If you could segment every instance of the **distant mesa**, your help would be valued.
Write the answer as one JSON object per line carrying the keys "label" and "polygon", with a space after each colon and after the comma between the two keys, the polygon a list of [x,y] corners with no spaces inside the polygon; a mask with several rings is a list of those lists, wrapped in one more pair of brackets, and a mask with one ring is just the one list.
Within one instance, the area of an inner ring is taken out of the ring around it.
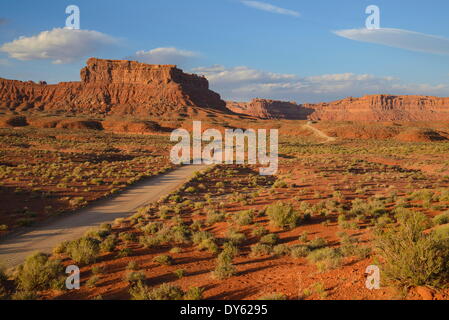
{"label": "distant mesa", "polygon": [[294,102],[290,102],[262,99],[254,99],[250,102],[240,102],[226,101],[226,107],[236,113],[247,115],[263,119],[277,119],[300,120],[306,120],[315,111],[312,109],[306,108]]}
{"label": "distant mesa", "polygon": [[305,107],[315,110],[309,117],[313,120],[338,121],[371,121],[375,122],[394,121],[449,121],[449,98],[443,98],[428,96],[407,96],[385,95],[370,95],[359,98],[352,97],[328,103],[312,104],[304,104]]}
{"label": "distant mesa", "polygon": [[185,73],[174,65],[151,65],[133,61],[109,60],[90,58],[80,73],[81,77],[81,82],[64,82],[50,86],[45,82],[35,83],[31,81],[25,82],[0,78],[0,106],[5,107],[13,111],[43,111],[79,114],[155,116],[175,112],[187,112],[193,108],[203,108],[229,112],[218,94],[209,89],[209,84],[206,78],[192,74]]}

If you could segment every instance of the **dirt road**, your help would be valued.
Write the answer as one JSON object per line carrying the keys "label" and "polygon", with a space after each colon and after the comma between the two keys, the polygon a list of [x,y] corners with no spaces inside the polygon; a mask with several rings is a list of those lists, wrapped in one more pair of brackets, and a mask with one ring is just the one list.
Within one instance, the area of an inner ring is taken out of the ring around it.
{"label": "dirt road", "polygon": [[311,130],[318,136],[324,139],[326,139],[325,143],[336,141],[336,138],[328,135],[324,132],[314,127],[309,123],[303,126]]}
{"label": "dirt road", "polygon": [[23,262],[27,256],[37,251],[46,253],[50,253],[54,247],[64,241],[76,239],[80,237],[87,231],[98,226],[103,223],[110,222],[117,218],[126,217],[135,213],[136,209],[146,204],[156,201],[175,190],[181,185],[192,177],[193,173],[206,168],[206,166],[200,165],[191,165],[182,167],[168,173],[138,183],[122,193],[111,199],[101,200],[93,206],[83,209],[78,212],[21,232],[22,233],[13,234],[0,241],[0,264],[8,268],[13,267]]}

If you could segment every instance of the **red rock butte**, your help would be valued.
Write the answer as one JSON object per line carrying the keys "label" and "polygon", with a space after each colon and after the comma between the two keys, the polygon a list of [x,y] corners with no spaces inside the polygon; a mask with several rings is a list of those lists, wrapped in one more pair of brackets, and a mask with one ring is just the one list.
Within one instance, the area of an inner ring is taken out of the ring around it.
{"label": "red rock butte", "polygon": [[87,60],[87,66],[81,69],[81,82],[64,82],[57,84],[48,85],[44,82],[39,83],[10,80],[0,78],[0,107],[16,111],[35,111],[66,112],[78,114],[119,115],[135,115],[139,116],[160,115],[172,112],[186,112],[194,108],[204,108],[229,112],[219,94],[209,90],[209,84],[206,78],[192,74],[185,73],[174,65],[150,65],[134,61],[114,60],[106,60],[91,58]]}

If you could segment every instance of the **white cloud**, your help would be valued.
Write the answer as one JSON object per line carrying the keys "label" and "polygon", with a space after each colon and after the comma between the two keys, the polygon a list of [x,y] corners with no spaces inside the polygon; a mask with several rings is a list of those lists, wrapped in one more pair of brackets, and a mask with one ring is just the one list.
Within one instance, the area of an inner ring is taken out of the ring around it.
{"label": "white cloud", "polygon": [[247,6],[258,9],[259,10],[265,11],[278,14],[294,16],[295,17],[299,17],[300,13],[296,11],[282,8],[264,2],[256,1],[243,0],[242,3]]}
{"label": "white cloud", "polygon": [[256,70],[248,67],[241,67],[227,68],[219,65],[192,69],[195,73],[203,74],[209,79],[212,89],[220,93],[225,100],[246,101],[256,97],[274,99],[303,102],[318,102],[335,100],[349,96],[362,96],[368,94],[415,94],[449,96],[449,84],[441,84],[437,85],[405,83],[399,79],[392,77],[381,77],[368,74],[356,74],[350,73],[332,74],[304,77],[300,77],[295,75],[274,73]]}
{"label": "white cloud", "polygon": [[425,34],[406,30],[390,28],[383,28],[379,29],[350,29],[334,31],[338,36],[357,41],[379,44],[413,51],[447,55],[449,54],[449,39],[443,37]]}
{"label": "white cloud", "polygon": [[200,55],[196,53],[191,51],[178,49],[174,47],[163,47],[161,48],[157,48],[147,51],[142,50],[137,52],[131,58],[144,63],[155,64],[172,64],[181,65],[185,63],[189,60]]}
{"label": "white cloud", "polygon": [[213,83],[223,86],[239,84],[246,83],[255,83],[276,82],[294,79],[297,76],[290,74],[281,74],[261,71],[249,68],[245,66],[241,66],[230,68],[228,69],[221,65],[215,65],[211,67],[201,67],[192,69],[195,72],[205,76]]}
{"label": "white cloud", "polygon": [[0,48],[0,51],[8,53],[11,58],[22,60],[51,60],[55,63],[69,63],[93,54],[98,50],[110,45],[116,44],[118,41],[114,38],[100,32],[85,30],[74,30],[68,29],[56,28],[50,31],[44,31],[35,36],[27,37],[21,37],[11,42],[3,44]]}

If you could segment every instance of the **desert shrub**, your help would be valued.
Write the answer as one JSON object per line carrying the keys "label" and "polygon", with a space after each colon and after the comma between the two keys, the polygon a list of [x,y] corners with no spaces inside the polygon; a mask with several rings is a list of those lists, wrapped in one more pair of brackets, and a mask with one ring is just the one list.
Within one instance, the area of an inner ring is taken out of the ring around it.
{"label": "desert shrub", "polygon": [[307,257],[308,261],[315,263],[319,271],[321,272],[337,268],[342,265],[342,255],[338,249],[330,248],[322,248],[324,249],[319,249],[311,252]]}
{"label": "desert shrub", "polygon": [[82,264],[87,264],[91,263],[95,261],[100,251],[99,241],[95,239],[83,237],[77,240],[71,242],[67,245],[66,252],[68,256],[76,262]]}
{"label": "desert shrub", "polygon": [[140,281],[135,285],[131,286],[129,292],[131,296],[132,300],[180,300],[184,298],[184,293],[180,287],[173,285],[164,283],[160,287],[151,289],[145,285]]}
{"label": "desert shrub", "polygon": [[159,222],[151,222],[141,228],[142,231],[147,234],[154,234],[158,232],[163,227],[163,223]]}
{"label": "desert shrub", "polygon": [[273,247],[273,253],[277,256],[285,256],[290,254],[290,248],[285,244],[280,244]]}
{"label": "desert shrub", "polygon": [[299,215],[290,204],[284,204],[279,202],[269,205],[266,210],[266,213],[269,218],[271,223],[275,226],[281,228],[292,228],[296,227],[300,219]]}
{"label": "desert shrub", "polygon": [[137,238],[136,233],[132,232],[123,232],[119,234],[120,241],[121,240],[127,243],[134,242],[138,241],[137,240]]}
{"label": "desert shrub", "polygon": [[263,236],[262,236],[260,240],[260,243],[269,245],[273,245],[272,246],[278,243],[279,239],[279,236],[276,234],[268,234]]}
{"label": "desert shrub", "polygon": [[256,237],[260,237],[269,233],[269,231],[264,227],[260,225],[257,225],[252,231],[252,236]]}
{"label": "desert shrub", "polygon": [[246,238],[245,234],[241,233],[234,229],[231,229],[227,232],[226,237],[228,240],[229,241],[236,245],[242,244],[246,239]]}
{"label": "desert shrub", "polygon": [[184,269],[178,269],[174,271],[173,274],[179,279],[183,278],[185,276],[186,272]]}
{"label": "desert shrub", "polygon": [[387,282],[400,287],[423,286],[440,286],[447,282],[449,275],[449,247],[448,240],[437,236],[435,233],[424,233],[429,224],[428,218],[422,213],[404,209],[396,215],[399,223],[397,227],[393,229],[378,235],[376,241],[376,249],[383,261],[383,265],[382,269],[384,277]]}
{"label": "desert shrub", "polygon": [[286,182],[281,180],[276,180],[273,185],[273,188],[287,188],[288,186]]}
{"label": "desert shrub", "polygon": [[298,259],[299,258],[303,258],[309,255],[310,251],[310,250],[307,246],[301,245],[295,245],[290,248],[290,253],[291,257]]}
{"label": "desert shrub", "polygon": [[123,280],[131,284],[136,284],[145,280],[146,278],[145,274],[143,272],[139,271],[131,271],[126,273]]}
{"label": "desert shrub", "polygon": [[272,246],[266,244],[258,243],[252,246],[251,247],[251,256],[255,257],[260,256],[270,255],[272,252]]}
{"label": "desert shrub", "polygon": [[221,212],[211,211],[207,213],[206,222],[208,225],[212,225],[216,223],[221,222],[225,220],[225,214]]}
{"label": "desert shrub", "polygon": [[190,287],[187,291],[184,296],[184,300],[191,300],[189,301],[196,300],[202,300],[203,298],[204,288],[198,287]]}
{"label": "desert shrub", "polygon": [[63,241],[52,250],[53,254],[57,255],[62,254],[66,252],[67,244],[68,246],[69,241]]}
{"label": "desert shrub", "polygon": [[235,275],[236,273],[236,269],[234,265],[232,263],[233,256],[228,252],[223,252],[221,253],[220,253],[217,259],[217,263],[215,268],[213,272],[213,276],[218,279],[221,280],[227,279]]}
{"label": "desert shrub", "polygon": [[275,301],[276,300],[287,300],[287,296],[285,294],[279,293],[273,293],[265,295],[264,295],[258,298],[257,300]]}
{"label": "desert shrub", "polygon": [[139,239],[139,244],[140,244],[146,248],[153,248],[159,246],[161,243],[161,241],[159,237],[153,236],[140,236]]}
{"label": "desert shrub", "polygon": [[57,281],[59,281],[63,275],[63,267],[59,260],[50,260],[48,256],[42,253],[36,253],[26,258],[25,262],[19,266],[16,278],[19,286],[23,291],[34,292],[48,289]]}
{"label": "desert shrub", "polygon": [[130,261],[127,266],[126,268],[127,270],[131,270],[135,271],[139,269],[139,264],[135,261]]}
{"label": "desert shrub", "polygon": [[252,210],[245,210],[235,214],[233,217],[234,222],[239,225],[242,226],[253,224],[254,214]]}
{"label": "desert shrub", "polygon": [[316,238],[312,240],[307,245],[310,250],[314,250],[322,248],[328,245],[327,241],[323,238]]}
{"label": "desert shrub", "polygon": [[214,239],[214,235],[209,232],[205,231],[201,231],[193,233],[192,238],[192,240],[195,245],[199,245],[203,240],[210,239]]}
{"label": "desert shrub", "polygon": [[239,249],[234,243],[230,242],[225,242],[223,246],[223,252],[228,255],[232,257],[236,257],[239,253]]}
{"label": "desert shrub", "polygon": [[432,220],[433,224],[436,225],[440,225],[449,224],[449,212],[444,212],[446,213],[443,213],[434,217]]}
{"label": "desert shrub", "polygon": [[199,250],[206,250],[213,254],[215,254],[219,252],[219,248],[214,239],[210,238],[209,238],[201,241],[198,246]]}
{"label": "desert shrub", "polygon": [[307,233],[306,231],[302,233],[298,238],[299,241],[303,243],[307,243],[308,241],[308,231]]}
{"label": "desert shrub", "polygon": [[117,239],[115,235],[110,235],[100,243],[100,248],[101,252],[105,253],[108,252],[113,252],[117,244]]}
{"label": "desert shrub", "polygon": [[166,265],[166,266],[174,264],[173,263],[173,258],[167,255],[160,255],[153,258],[153,262],[157,263],[161,265]]}
{"label": "desert shrub", "polygon": [[132,254],[132,249],[130,248],[125,248],[127,247],[120,249],[117,254],[117,258],[121,258],[128,257]]}

